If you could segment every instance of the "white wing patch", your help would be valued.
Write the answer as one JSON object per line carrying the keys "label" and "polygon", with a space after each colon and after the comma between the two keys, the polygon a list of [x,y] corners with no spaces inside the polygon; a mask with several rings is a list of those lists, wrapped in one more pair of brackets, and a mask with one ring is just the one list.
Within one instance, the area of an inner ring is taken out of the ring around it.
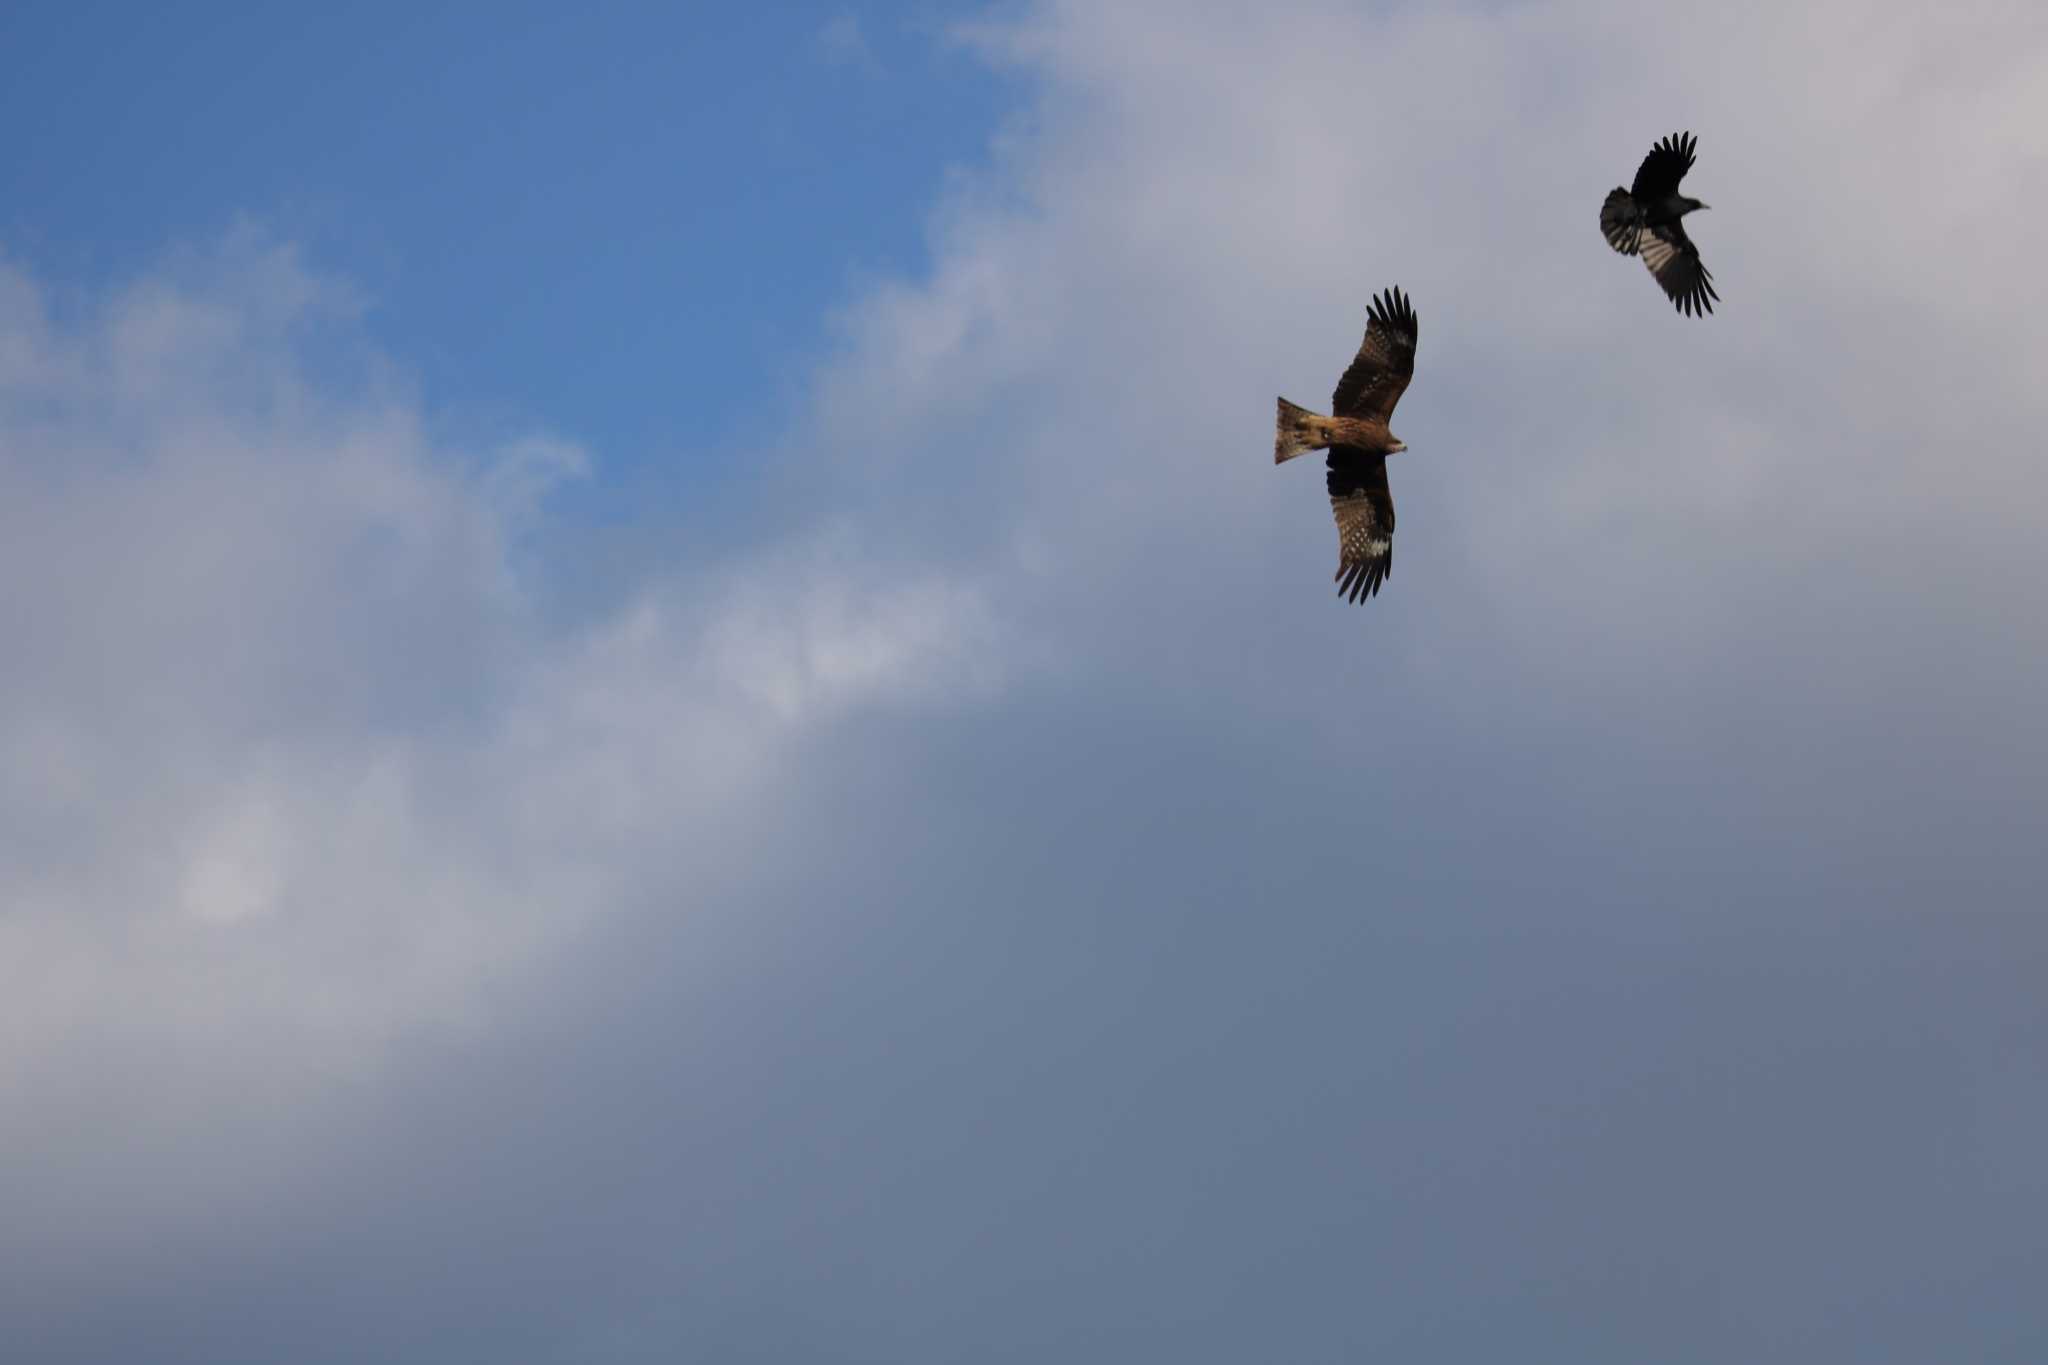
{"label": "white wing patch", "polygon": [[1666,266],[1681,253],[1673,243],[1656,233],[1644,233],[1640,245],[1640,250],[1643,261],[1653,275],[1660,275]]}
{"label": "white wing patch", "polygon": [[1710,275],[1695,251],[1681,245],[1682,237],[1676,231],[1650,230],[1643,233],[1641,256],[1656,281],[1682,313],[1699,317],[1711,313],[1713,302],[1719,300]]}

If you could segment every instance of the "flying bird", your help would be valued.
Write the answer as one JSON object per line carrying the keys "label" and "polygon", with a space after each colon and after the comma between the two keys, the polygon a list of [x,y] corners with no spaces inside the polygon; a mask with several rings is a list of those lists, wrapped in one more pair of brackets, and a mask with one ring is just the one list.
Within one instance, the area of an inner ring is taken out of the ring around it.
{"label": "flying bird", "polygon": [[1640,166],[1630,189],[1615,188],[1604,200],[1600,218],[1602,232],[1609,244],[1622,255],[1640,255],[1654,278],[1681,313],[1699,317],[1709,313],[1718,296],[1697,249],[1682,227],[1683,216],[1710,206],[1678,193],[1680,182],[1695,162],[1695,139],[1689,132],[1672,135],[1655,144]]}
{"label": "flying bird", "polygon": [[1333,417],[1317,414],[1278,398],[1274,459],[1277,465],[1313,449],[1327,447],[1327,486],[1339,534],[1340,561],[1335,577],[1340,595],[1354,602],[1375,595],[1389,575],[1395,518],[1384,458],[1408,448],[1387,429],[1392,412],[1411,380],[1417,336],[1417,318],[1406,295],[1395,287],[1372,299],[1367,329],[1357,354],[1338,382],[1332,397]]}

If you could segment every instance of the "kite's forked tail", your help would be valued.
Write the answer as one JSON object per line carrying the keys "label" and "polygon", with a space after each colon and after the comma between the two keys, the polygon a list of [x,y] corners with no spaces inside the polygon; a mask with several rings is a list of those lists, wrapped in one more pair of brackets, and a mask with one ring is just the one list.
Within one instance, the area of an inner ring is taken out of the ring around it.
{"label": "kite's forked tail", "polygon": [[1311,450],[1340,445],[1356,445],[1370,451],[1393,453],[1407,448],[1393,438],[1382,421],[1368,418],[1326,416],[1304,408],[1278,397],[1274,454],[1276,465]]}
{"label": "kite's forked tail", "polygon": [[1406,448],[1393,441],[1383,424],[1369,419],[1327,416],[1310,411],[1278,397],[1275,442],[1275,464],[1281,463],[1305,452],[1334,445],[1355,444],[1371,449],[1391,451]]}
{"label": "kite's forked tail", "polygon": [[1277,408],[1274,462],[1279,464],[1306,452],[1330,444],[1327,430],[1318,430],[1318,424],[1327,425],[1328,420],[1281,397],[1277,399]]}

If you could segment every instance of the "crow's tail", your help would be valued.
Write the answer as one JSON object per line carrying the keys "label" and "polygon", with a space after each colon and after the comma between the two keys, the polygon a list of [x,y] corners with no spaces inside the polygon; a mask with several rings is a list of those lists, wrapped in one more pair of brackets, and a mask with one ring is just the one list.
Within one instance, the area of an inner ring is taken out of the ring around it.
{"label": "crow's tail", "polygon": [[1628,190],[1618,187],[1606,197],[1601,211],[1600,222],[1603,235],[1611,247],[1622,254],[1632,256],[1637,254],[1643,224],[1641,211],[1633,196]]}

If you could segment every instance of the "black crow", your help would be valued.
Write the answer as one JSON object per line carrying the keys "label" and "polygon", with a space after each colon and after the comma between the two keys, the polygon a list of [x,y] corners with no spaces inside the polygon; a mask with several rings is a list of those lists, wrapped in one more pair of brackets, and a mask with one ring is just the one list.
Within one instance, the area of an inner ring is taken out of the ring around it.
{"label": "black crow", "polygon": [[1615,188],[1605,199],[1600,218],[1603,235],[1613,248],[1624,255],[1640,255],[1659,285],[1682,313],[1699,317],[1711,312],[1718,295],[1696,247],[1688,237],[1680,221],[1686,214],[1709,206],[1678,193],[1678,185],[1694,163],[1695,140],[1689,132],[1670,136],[1657,143],[1641,164],[1630,189]]}

